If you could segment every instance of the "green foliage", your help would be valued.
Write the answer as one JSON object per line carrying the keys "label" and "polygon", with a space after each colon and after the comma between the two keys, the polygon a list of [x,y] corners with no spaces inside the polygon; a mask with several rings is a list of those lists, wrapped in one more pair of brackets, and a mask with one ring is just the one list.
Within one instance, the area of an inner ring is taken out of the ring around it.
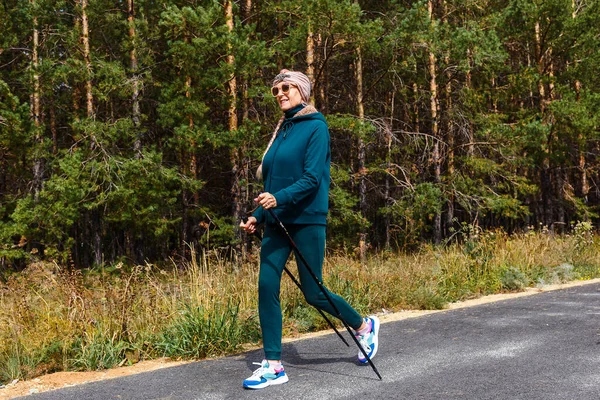
{"label": "green foliage", "polygon": [[397,230],[395,233],[400,244],[411,247],[415,245],[424,233],[428,232],[431,228],[431,222],[435,214],[441,211],[444,200],[440,187],[430,183],[423,183],[414,187],[414,190],[405,192],[402,197],[394,201],[393,205],[381,208],[381,213],[390,217],[394,224]]}
{"label": "green foliage", "polygon": [[184,305],[178,318],[162,334],[160,341],[156,344],[157,350],[165,356],[174,357],[192,357],[197,358],[212,357],[234,352],[239,349],[242,344],[252,340],[256,340],[256,337],[249,337],[250,333],[255,331],[246,327],[244,321],[239,319],[239,306],[231,303],[223,304],[216,302],[214,307],[207,309],[202,306],[192,307],[188,305]]}
{"label": "green foliage", "polygon": [[593,243],[593,225],[588,221],[578,221],[575,225],[573,229],[573,235],[575,239],[575,247],[577,251],[583,251],[588,249]]}
{"label": "green foliage", "polygon": [[430,287],[426,286],[423,286],[418,288],[415,292],[410,295],[408,302],[417,309],[424,310],[439,310],[445,308],[447,304],[447,300],[442,296],[436,292],[435,288]]}
{"label": "green foliage", "polygon": [[529,214],[529,209],[520,201],[520,196],[526,196],[536,193],[537,188],[529,183],[525,178],[509,171],[510,166],[499,164],[487,158],[470,157],[464,160],[464,172],[454,178],[453,185],[458,195],[456,201],[471,215],[485,215],[490,214],[500,217],[516,220],[522,219]]}
{"label": "green foliage", "polygon": [[351,115],[343,115],[335,114],[327,117],[328,126],[331,131],[342,131],[346,134],[350,134],[354,137],[367,141],[371,141],[376,130],[376,128],[372,123],[355,117]]}
{"label": "green foliage", "polygon": [[70,361],[75,369],[79,370],[90,371],[107,369],[122,365],[122,362],[125,358],[125,351],[128,347],[128,344],[101,327],[94,331],[84,333],[83,337],[79,338],[73,343],[71,351],[75,357]]}
{"label": "green foliage", "polygon": [[501,283],[503,288],[507,290],[512,291],[522,290],[530,284],[530,281],[526,274],[525,274],[518,269],[514,267],[509,267],[502,272],[500,277]]}
{"label": "green foliage", "polygon": [[360,228],[365,221],[361,218],[360,214],[354,211],[358,201],[357,197],[348,192],[344,187],[351,178],[348,172],[341,169],[332,164],[331,175],[332,183],[330,189],[330,212],[328,216],[328,228],[333,234],[329,235],[329,239],[334,242],[338,242],[338,246],[345,242],[346,238],[355,236],[360,232]]}
{"label": "green foliage", "polygon": [[284,316],[293,322],[293,331],[300,333],[314,332],[318,330],[325,329],[323,325],[327,324],[314,307],[312,307],[305,303],[301,302],[295,306],[286,307]]}
{"label": "green foliage", "polygon": [[[27,149],[30,144],[28,132],[31,128],[28,118],[28,104],[22,104],[18,97],[12,93],[7,83],[0,79],[0,168],[4,179],[17,183],[22,175],[23,161],[27,159]],[[9,217],[15,209],[19,194],[26,189],[22,183],[15,185],[14,190],[0,193],[0,257],[12,262],[24,256],[24,251],[19,230],[9,221]]]}
{"label": "green foliage", "polygon": [[552,279],[550,280],[554,283],[566,283],[576,279],[579,277],[575,270],[574,266],[568,263],[564,263],[555,267],[551,272]]}
{"label": "green foliage", "polygon": [[[271,79],[281,68],[312,72],[314,105],[326,114],[330,128],[333,167],[329,235],[332,247],[354,251],[361,233],[368,230],[370,247],[415,248],[424,241],[441,238],[450,244],[462,222],[513,232],[542,224],[552,230],[571,221],[598,222],[598,198],[594,194],[600,99],[598,36],[600,1],[572,2],[564,0],[489,2],[460,1],[434,2],[431,16],[427,2],[329,0],[252,2],[252,9],[233,1],[233,27],[227,26],[223,3],[212,0],[185,2],[139,0],[130,16],[124,4],[102,0],[87,4],[89,59],[84,58],[82,10],[77,2],[41,0],[21,4],[13,0],[0,5],[0,224],[0,266],[15,270],[36,259],[70,260],[77,267],[90,266],[93,262],[121,260],[161,262],[173,256],[189,258],[189,245],[215,249],[237,245],[241,238],[232,218],[252,207],[251,198],[263,188],[251,179],[281,112],[269,91]],[[235,107],[237,130],[230,127],[231,107]],[[33,118],[34,99],[39,99],[40,119]],[[357,98],[359,78],[362,83],[362,98]],[[359,103],[365,118],[357,118]],[[39,36],[34,50],[34,28]],[[210,226],[203,235],[197,227]],[[435,122],[432,107],[439,106]]]}
{"label": "green foliage", "polygon": [[[130,229],[133,234],[156,239],[167,238],[178,217],[171,215],[170,211],[176,202],[182,186],[198,189],[202,183],[183,178],[171,169],[163,167],[159,153],[145,152],[141,158],[103,157],[102,153],[92,154],[89,160],[83,150],[75,150],[60,161],[58,171],[46,183],[37,200],[30,196],[20,199],[11,217],[14,222],[12,233],[35,238],[46,247],[46,256],[65,260],[74,240],[71,229],[89,211],[103,209],[106,221],[122,229]],[[118,137],[114,137],[113,141],[118,141]]]}

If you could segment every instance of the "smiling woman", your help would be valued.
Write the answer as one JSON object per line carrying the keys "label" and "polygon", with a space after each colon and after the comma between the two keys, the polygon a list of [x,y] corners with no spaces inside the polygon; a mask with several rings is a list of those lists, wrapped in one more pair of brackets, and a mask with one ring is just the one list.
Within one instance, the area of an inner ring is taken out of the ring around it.
{"label": "smiling woman", "polygon": [[[314,282],[310,269],[321,283],[326,240],[325,233],[327,215],[331,157],[329,132],[325,117],[309,104],[311,85],[309,78],[301,72],[283,70],[273,80],[272,91],[284,115],[280,120],[267,147],[258,174],[263,181],[264,191],[255,200],[260,207],[240,227],[251,233],[255,232],[256,225],[265,223],[265,230],[261,250],[261,263],[259,275],[259,316],[263,340],[265,358],[252,376],[244,381],[243,386],[250,389],[257,389],[289,382],[281,363],[282,314],[279,296],[281,276],[290,253],[295,250],[302,291],[307,302],[317,308],[341,319],[356,331],[357,342],[364,350],[359,351],[358,362],[365,363],[377,353],[379,321],[375,315],[365,319],[344,299]],[[278,230],[278,222],[285,224],[287,230],[286,234]],[[286,235],[291,235],[294,246]]]}
{"label": "smiling woman", "polygon": [[[280,74],[275,77],[272,89],[272,93],[277,99],[281,110],[285,112],[303,103],[305,104],[309,101],[311,86],[310,82],[304,74],[283,69]],[[293,80],[297,83],[292,83],[285,80]]]}

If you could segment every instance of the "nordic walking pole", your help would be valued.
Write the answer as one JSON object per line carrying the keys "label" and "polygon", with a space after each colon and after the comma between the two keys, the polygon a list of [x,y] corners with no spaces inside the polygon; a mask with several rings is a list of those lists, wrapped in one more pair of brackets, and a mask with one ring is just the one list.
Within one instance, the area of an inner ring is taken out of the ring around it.
{"label": "nordic walking pole", "polygon": [[[322,310],[315,308],[326,321],[331,328],[332,328],[341,340],[349,347],[350,345],[337,329],[330,319],[326,316]],[[284,266],[284,270],[288,275],[297,287],[302,291],[302,288],[300,283],[286,266]],[[254,235],[261,239],[262,239],[260,235],[255,231]],[[243,222],[246,223],[248,217],[243,217]]]}
{"label": "nordic walking pole", "polygon": [[316,283],[317,284],[337,315],[337,316],[343,323],[348,332],[370,365],[377,376],[382,380],[382,377],[363,347],[362,347],[349,326],[332,300],[328,292],[322,283],[315,274],[311,267],[309,265],[297,246],[289,233],[281,221],[273,211],[272,209],[267,209],[271,216],[276,221],[287,237],[296,253]]}

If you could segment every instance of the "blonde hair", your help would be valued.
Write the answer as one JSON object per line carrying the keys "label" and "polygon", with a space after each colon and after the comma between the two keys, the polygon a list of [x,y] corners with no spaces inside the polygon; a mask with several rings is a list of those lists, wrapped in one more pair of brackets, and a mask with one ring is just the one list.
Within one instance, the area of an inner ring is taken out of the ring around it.
{"label": "blonde hair", "polygon": [[268,151],[272,145],[277,135],[277,133],[283,122],[285,118],[283,115],[278,122],[274,130],[266,148],[263,154],[261,159],[261,163],[257,169],[256,173],[256,177],[259,181],[263,179],[262,172],[262,167],[264,158]]}

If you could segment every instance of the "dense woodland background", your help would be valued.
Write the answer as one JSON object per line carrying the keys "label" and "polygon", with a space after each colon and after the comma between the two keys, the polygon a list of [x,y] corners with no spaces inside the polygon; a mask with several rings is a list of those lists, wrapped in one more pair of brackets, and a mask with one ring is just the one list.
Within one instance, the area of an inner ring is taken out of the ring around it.
{"label": "dense woodland background", "polygon": [[261,188],[253,176],[280,112],[269,92],[271,79],[282,67],[306,72],[314,82],[314,103],[329,119],[333,157],[329,245],[364,256],[371,249],[410,249],[424,241],[442,243],[459,239],[461,232],[477,229],[568,231],[577,220],[597,223],[600,200],[599,176],[600,130],[600,0],[487,0],[361,1],[339,0],[301,1],[4,0],[0,5],[0,269],[18,269],[36,259],[53,260],[80,268],[110,262],[138,263],[188,259],[193,249],[217,250],[243,256],[248,243],[237,228],[240,218],[254,207],[252,199]]}

